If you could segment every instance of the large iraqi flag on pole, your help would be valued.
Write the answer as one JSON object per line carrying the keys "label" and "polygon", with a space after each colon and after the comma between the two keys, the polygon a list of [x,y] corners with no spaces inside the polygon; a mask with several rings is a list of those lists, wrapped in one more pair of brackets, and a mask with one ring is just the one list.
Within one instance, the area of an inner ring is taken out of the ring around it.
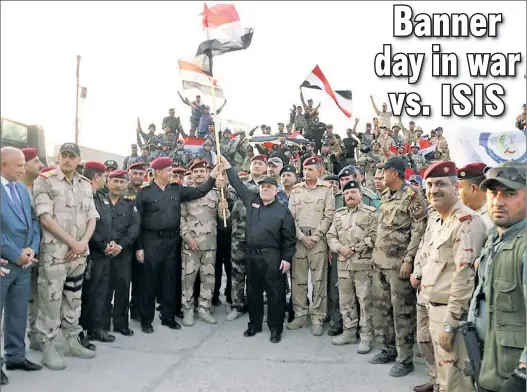
{"label": "large iraqi flag on pole", "polygon": [[211,83],[214,83],[215,89],[215,96],[224,99],[224,94],[222,89],[214,78],[208,75],[202,70],[197,65],[180,60],[178,60],[183,89],[187,90],[192,89],[196,89],[206,95],[211,96]]}
{"label": "large iraqi flag on pole", "polygon": [[301,87],[325,91],[333,100],[342,112],[349,118],[351,117],[351,106],[352,94],[350,90],[333,90],[330,85],[328,81],[322,72],[319,66],[316,65],[313,70],[308,76],[304,82],[299,86]]}
{"label": "large iraqi flag on pole", "polygon": [[230,52],[247,49],[251,45],[254,30],[251,28],[245,28],[241,25],[239,15],[233,4],[219,4],[209,8],[205,3],[202,15],[202,23],[205,34],[205,39],[199,46],[193,62],[209,75],[213,75],[213,57]]}

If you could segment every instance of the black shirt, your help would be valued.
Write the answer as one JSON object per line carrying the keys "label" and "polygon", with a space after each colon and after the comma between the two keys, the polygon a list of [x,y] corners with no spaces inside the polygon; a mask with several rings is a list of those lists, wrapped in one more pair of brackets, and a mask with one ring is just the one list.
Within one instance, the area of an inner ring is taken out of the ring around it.
{"label": "black shirt", "polygon": [[135,196],[121,196],[112,207],[112,238],[118,245],[122,246],[123,250],[127,247],[131,249],[133,244],[139,235],[140,225],[140,216],[135,203]]}
{"label": "black shirt", "polygon": [[348,137],[343,139],[343,141],[345,149],[346,158],[351,159],[355,159],[355,155],[356,149],[358,146],[358,142],[355,138],[351,137]]}
{"label": "black shirt", "polygon": [[153,181],[141,187],[137,193],[136,202],[137,208],[139,212],[141,221],[141,233],[138,239],[138,249],[143,249],[142,234],[147,231],[179,232],[180,226],[181,202],[198,199],[203,197],[212,189],[215,184],[215,180],[211,177],[205,183],[198,188],[194,187],[184,187],[177,183],[171,183],[166,186],[164,191]]}
{"label": "black shirt", "polygon": [[100,218],[97,220],[95,230],[89,242],[90,253],[104,253],[104,252],[108,244],[113,240],[112,221],[112,209],[111,204],[104,193],[98,190],[93,196],[95,206]]}
{"label": "black shirt", "polygon": [[296,250],[296,232],[295,223],[291,213],[288,208],[284,206],[276,199],[268,205],[264,205],[258,194],[251,191],[243,184],[232,167],[226,171],[230,183],[246,206],[247,212],[246,244],[248,249],[256,249],[273,248],[280,251],[281,260],[291,263]]}

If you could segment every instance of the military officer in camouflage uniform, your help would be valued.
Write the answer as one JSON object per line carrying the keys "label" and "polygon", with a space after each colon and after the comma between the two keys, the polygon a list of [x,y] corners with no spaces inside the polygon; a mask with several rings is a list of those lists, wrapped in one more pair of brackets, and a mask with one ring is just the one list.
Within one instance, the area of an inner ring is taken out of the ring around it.
{"label": "military officer in camouflage uniform", "polygon": [[419,153],[420,148],[420,144],[416,141],[411,144],[410,150],[411,149],[410,153],[406,154],[405,158],[407,162],[408,167],[410,167],[418,175],[422,170],[426,168],[427,166],[426,160],[423,155]]}
{"label": "military officer in camouflage uniform", "polygon": [[174,160],[172,161],[176,161],[180,162],[180,165],[186,167],[188,164],[192,159],[192,152],[185,147],[185,143],[184,139],[178,139],[176,142],[176,147],[169,156]]}
{"label": "military officer in camouflage uniform", "polygon": [[79,321],[83,277],[88,253],[88,243],[95,229],[96,221],[99,217],[94,204],[92,190],[89,180],[74,171],[81,160],[79,147],[73,143],[64,143],[59,150],[58,167],[41,175],[34,183],[33,190],[36,216],[40,218],[42,237],[39,259],[39,267],[38,288],[40,309],[36,325],[43,350],[42,364],[53,370],[62,370],[67,366],[55,347],[55,339],[61,326],[66,339],[68,354],[81,358],[95,358],[95,352],[87,349],[80,344],[79,335],[82,331]]}
{"label": "military officer in camouflage uniform", "polygon": [[293,330],[308,326],[308,319],[309,309],[307,301],[308,275],[310,270],[313,288],[311,320],[313,336],[321,336],[323,332],[323,321],[326,316],[327,308],[327,286],[328,250],[326,242],[326,234],[329,229],[335,213],[335,198],[331,186],[327,183],[318,179],[322,162],[318,156],[314,156],[303,162],[303,169],[305,181],[295,185],[289,200],[289,207],[296,224],[297,248],[293,263],[292,282],[293,307],[295,314],[295,319],[286,328]]}
{"label": "military officer in camouflage uniform", "polygon": [[412,270],[413,261],[426,225],[426,202],[422,194],[415,191],[404,179],[406,164],[401,157],[392,156],[380,167],[384,173],[384,181],[387,188],[382,194],[377,235],[373,256],[374,263],[373,284],[374,299],[373,306],[373,322],[377,333],[384,341],[384,349],[368,362],[375,364],[383,364],[396,360],[396,364],[391,368],[390,375],[394,377],[403,376],[413,371],[413,350],[416,321],[416,299],[415,292],[408,279]]}
{"label": "military officer in camouflage uniform", "polygon": [[[242,200],[238,198],[235,202],[231,213],[232,231],[231,259],[232,267],[232,311],[226,317],[226,321],[235,321],[241,314],[247,310],[245,293],[245,282],[247,274],[245,261],[246,255],[246,243],[245,239],[246,223],[246,208]],[[259,180],[265,175],[267,168],[266,163],[267,159],[265,155],[255,155],[252,160],[250,169],[251,173],[250,177],[244,183],[247,187],[257,193]]]}
{"label": "military officer in camouflage uniform", "polygon": [[332,263],[338,272],[338,287],[340,302],[340,308],[345,328],[342,334],[331,342],[335,345],[353,344],[357,342],[357,336],[360,311],[360,333],[361,341],[357,349],[358,353],[365,354],[371,351],[371,343],[373,339],[373,330],[371,308],[372,252],[376,238],[377,226],[377,216],[375,207],[366,206],[362,203],[361,186],[357,181],[352,180],[345,184],[343,189],[346,206],[339,208],[336,212],[332,225],[327,234],[328,244],[331,250],[338,256]]}
{"label": "military officer in camouflage uniform", "polygon": [[[329,325],[328,334],[330,336],[335,336],[341,334],[343,330],[342,316],[340,311],[339,300],[338,277],[337,253],[329,252],[328,291],[328,313],[327,317]],[[339,177],[335,175],[329,175],[324,177],[324,181],[328,182],[332,185],[335,196],[335,210],[344,206],[344,200],[339,181]]]}
{"label": "military officer in camouflage uniform", "polygon": [[[226,214],[225,219],[230,218],[227,201],[220,201],[217,190],[212,189],[203,198],[185,202],[181,206],[181,220],[180,233],[184,242],[182,250],[182,297],[184,317],[182,322],[183,326],[192,326],[194,322],[194,303],[193,299],[194,285],[197,276],[199,272],[201,284],[198,314],[199,318],[209,324],[214,324],[218,322],[210,313],[215,281],[216,242],[217,230],[217,217],[223,218],[223,210]],[[208,178],[207,167],[207,161],[197,161],[190,168],[195,186],[200,186],[205,183]]]}
{"label": "military officer in camouflage uniform", "polygon": [[[362,182],[360,176],[360,168],[352,165],[344,167],[339,173],[338,176],[341,188],[349,181],[354,180],[360,183]],[[371,190],[367,187],[361,187],[362,199],[362,203],[366,205],[371,206],[378,208],[378,196]],[[341,207],[344,205],[343,198]]]}
{"label": "military officer in camouflage uniform", "polygon": [[433,344],[437,374],[437,383],[441,391],[475,391],[472,380],[463,374],[464,363],[468,358],[462,332],[455,332],[461,320],[465,319],[469,309],[469,304],[474,288],[474,262],[479,255],[486,239],[486,227],[482,218],[458,199],[458,185],[455,163],[450,161],[443,161],[430,166],[424,174],[427,185],[427,197],[436,212],[428,221],[427,230],[431,232],[421,244],[420,258],[427,261],[420,269],[418,265],[411,278],[411,283],[415,288],[420,287],[420,296],[427,305],[429,321],[429,329]]}
{"label": "military officer in camouflage uniform", "polygon": [[126,157],[123,163],[122,170],[128,170],[130,166],[134,163],[138,161],[139,157],[138,152],[138,145],[136,144],[132,144],[131,147],[131,155]]}

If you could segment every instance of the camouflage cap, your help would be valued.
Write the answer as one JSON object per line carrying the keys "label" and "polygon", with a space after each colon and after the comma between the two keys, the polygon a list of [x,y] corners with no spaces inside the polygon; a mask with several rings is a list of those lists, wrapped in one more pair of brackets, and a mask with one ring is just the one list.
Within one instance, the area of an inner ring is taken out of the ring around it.
{"label": "camouflage cap", "polygon": [[480,184],[480,188],[485,191],[494,183],[498,183],[510,189],[517,190],[526,187],[526,168],[524,164],[519,162],[510,161],[508,162],[504,162],[493,168],[488,167],[485,171],[485,175],[486,179]]}

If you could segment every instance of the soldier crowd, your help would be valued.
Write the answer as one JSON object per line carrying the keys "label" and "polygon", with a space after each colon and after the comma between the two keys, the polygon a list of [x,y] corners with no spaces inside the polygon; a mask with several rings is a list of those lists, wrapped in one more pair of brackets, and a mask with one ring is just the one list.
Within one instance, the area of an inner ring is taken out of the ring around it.
{"label": "soldier crowd", "polygon": [[[394,363],[389,375],[399,377],[412,373],[415,339],[429,368],[430,380],[414,391],[475,391],[476,378],[478,391],[525,391],[525,201],[526,169],[522,163],[506,162],[490,169],[478,162],[459,168],[449,158],[448,145],[439,127],[435,131],[436,161],[428,162],[389,149],[395,144],[412,143],[424,137],[411,121],[407,130],[402,124],[390,128],[392,114],[373,105],[378,117],[359,135],[353,128],[341,142],[329,125],[320,126],[317,107],[302,99],[303,106],[293,108],[287,130],[301,131],[310,142],[299,162],[292,159],[300,148],[284,144],[267,149],[259,144],[257,154],[247,147],[243,156],[237,146],[250,143],[242,132],[233,138],[227,131],[222,134],[221,159],[210,161],[201,156],[185,163],[164,155],[146,161],[130,156],[121,171],[114,162],[84,162],[82,166],[79,146],[66,142],[60,149],[56,167],[42,169],[35,150],[2,149],[2,183],[21,180],[27,187],[41,231],[40,247],[20,257],[1,252],[7,263],[4,279],[17,272],[32,273],[28,336],[31,349],[42,351],[42,364],[53,370],[65,369],[66,363],[55,344],[60,329],[66,338],[67,354],[81,358],[95,358],[96,348],[92,341],[113,342],[116,333],[132,337],[129,318],[139,321],[143,333],[152,333],[156,307],[163,326],[176,330],[194,325],[195,319],[215,325],[214,308],[221,305],[222,274],[225,269],[226,321],[234,321],[248,311],[250,320],[243,336],[250,337],[262,331],[264,291],[268,305],[267,318],[271,343],[280,343],[287,309],[289,331],[309,327],[315,337],[323,335],[326,322],[334,346],[357,344],[358,354],[369,354],[376,339],[384,348],[368,360],[370,364]],[[8,319],[27,314],[27,304],[15,314],[5,307],[5,337],[18,344],[6,345],[7,370],[37,370],[41,367],[25,359],[25,328],[14,329]],[[479,340],[484,345],[481,371],[469,377],[464,372],[468,354],[461,328],[468,319],[476,325]],[[201,106],[188,102],[193,109],[191,123],[194,131],[204,125]],[[414,164],[426,169],[422,180],[417,174],[405,180],[406,170]],[[181,122],[171,113],[168,129]],[[2,298],[13,294],[3,287]],[[308,298],[308,283],[312,284],[312,296]],[[2,384],[8,381],[2,371]]]}

